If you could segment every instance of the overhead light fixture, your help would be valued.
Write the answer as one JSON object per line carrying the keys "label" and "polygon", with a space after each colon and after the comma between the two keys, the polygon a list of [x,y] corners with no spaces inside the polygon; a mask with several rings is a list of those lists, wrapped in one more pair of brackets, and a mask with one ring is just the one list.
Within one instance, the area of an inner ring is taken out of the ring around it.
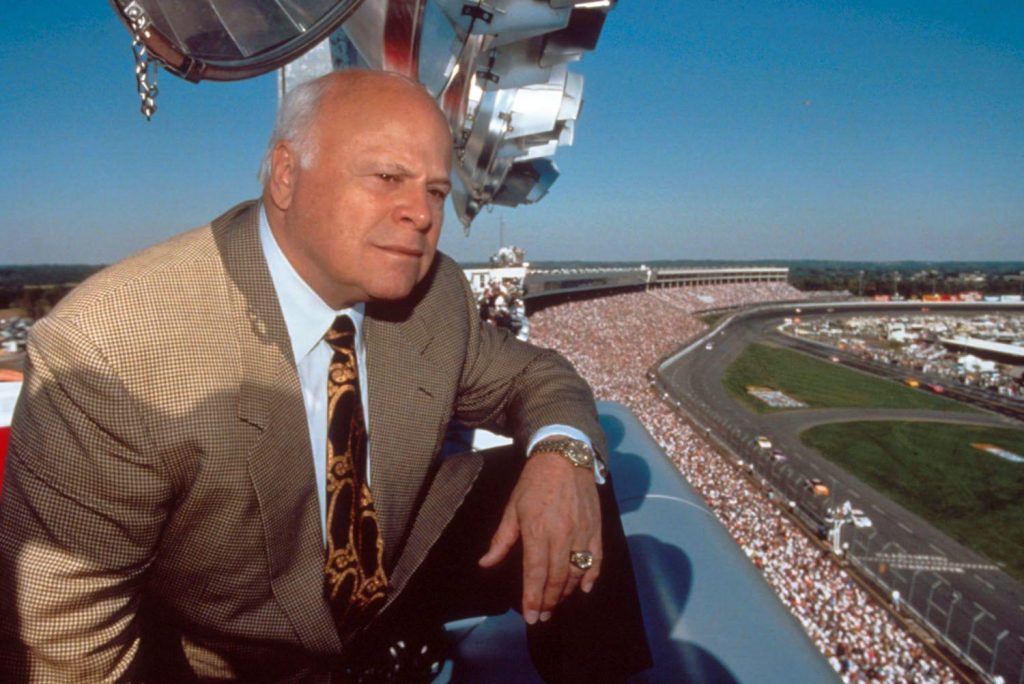
{"label": "overhead light fixture", "polygon": [[437,100],[451,127],[456,158],[452,206],[466,230],[479,212],[490,204],[509,206],[535,202],[545,195],[559,174],[552,159],[559,148],[572,144],[583,97],[583,77],[570,71],[568,66],[596,47],[605,19],[616,0],[453,0],[109,0],[132,34],[140,108],[148,119],[156,109],[156,64],[188,80],[236,80],[281,67],[278,83],[281,96],[297,84],[338,69],[365,68],[399,72],[422,83]]}

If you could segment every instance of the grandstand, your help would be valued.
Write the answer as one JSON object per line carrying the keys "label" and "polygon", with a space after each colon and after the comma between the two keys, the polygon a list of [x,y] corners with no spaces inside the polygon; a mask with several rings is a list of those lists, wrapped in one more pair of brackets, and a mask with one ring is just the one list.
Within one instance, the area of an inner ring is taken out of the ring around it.
{"label": "grandstand", "polygon": [[[669,288],[700,286],[714,286],[743,283],[768,283],[787,287],[789,269],[784,267],[673,268],[669,267],[654,268],[641,265],[637,267],[591,267],[548,269],[531,269],[525,274],[524,288],[527,311],[531,313],[550,304],[612,294]],[[795,296],[800,296],[799,291],[789,288]],[[467,276],[472,280],[472,272],[467,271]]]}
{"label": "grandstand", "polygon": [[660,286],[703,286],[736,283],[784,283],[788,281],[789,269],[785,267],[731,267],[727,268],[660,268],[655,270],[655,277],[651,285]]}
{"label": "grandstand", "polygon": [[783,280],[772,279],[704,284],[694,275],[693,284],[668,288],[614,289],[608,296],[562,301],[538,310],[531,318],[531,338],[536,344],[555,348],[570,359],[591,384],[598,398],[621,402],[635,412],[654,439],[721,520],[736,541],[792,613],[843,681],[918,682],[943,683],[961,681],[951,668],[929,652],[916,636],[784,514],[780,507],[651,390],[645,373],[657,360],[708,328],[696,315],[710,309],[800,298],[801,293]]}
{"label": "grandstand", "polygon": [[577,269],[527,274],[527,282],[549,283],[544,298],[534,289],[535,304],[544,301],[530,317],[531,340],[537,344],[559,350],[572,361],[591,384],[598,399],[623,403],[639,417],[645,428],[716,515],[843,681],[948,683],[960,681],[954,671],[933,655],[911,631],[787,517],[786,513],[650,388],[646,372],[658,360],[708,329],[697,316],[703,312],[758,303],[799,300],[805,295],[771,272],[734,282],[742,269],[720,269],[703,277],[692,272],[627,269]]}

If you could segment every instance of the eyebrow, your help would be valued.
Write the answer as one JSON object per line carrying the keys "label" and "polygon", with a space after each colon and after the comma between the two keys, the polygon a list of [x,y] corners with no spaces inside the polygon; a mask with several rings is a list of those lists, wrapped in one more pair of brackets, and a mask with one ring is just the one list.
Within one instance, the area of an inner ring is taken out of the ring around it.
{"label": "eyebrow", "polygon": [[410,169],[402,164],[397,162],[378,162],[379,165],[382,170],[393,175],[410,176],[415,176],[414,172]]}
{"label": "eyebrow", "polygon": [[[415,177],[417,174],[411,169],[399,162],[387,161],[382,161],[378,163],[378,169],[392,175],[406,177]],[[434,186],[442,186],[448,191],[453,186],[449,175],[435,177],[427,177],[426,184]]]}

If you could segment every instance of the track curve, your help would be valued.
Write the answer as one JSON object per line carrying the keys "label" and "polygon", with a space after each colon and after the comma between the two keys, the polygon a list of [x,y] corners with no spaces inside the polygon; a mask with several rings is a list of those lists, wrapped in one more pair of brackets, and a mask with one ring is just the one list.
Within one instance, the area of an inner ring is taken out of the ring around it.
{"label": "track curve", "polygon": [[[736,403],[721,384],[722,374],[750,342],[765,340],[827,358],[831,351],[778,333],[778,325],[798,311],[801,317],[867,315],[888,313],[971,314],[982,312],[1024,312],[1024,305],[994,305],[987,303],[928,304],[926,313],[919,304],[873,302],[767,305],[739,312],[659,364],[655,374],[666,393],[717,441],[798,505],[798,510],[811,519],[823,520],[826,509],[849,501],[873,520],[871,530],[843,531],[851,560],[889,589],[899,589],[906,602],[954,644],[966,645],[967,653],[988,671],[985,648],[996,672],[1013,673],[1012,682],[1024,675],[1024,586],[988,560],[950,538],[929,523],[874,490],[803,444],[798,436],[804,429],[825,423],[870,420],[905,420],[962,423],[1021,429],[1024,423],[1012,416],[1019,407],[1001,402],[986,407],[1003,413],[980,413],[874,409],[796,409],[758,415]],[[810,477],[826,482],[832,494],[826,499],[812,496],[802,485]],[[773,459],[753,442],[757,435],[766,435],[786,457],[784,461]],[[856,364],[856,357],[844,356],[841,363],[876,376],[878,369]],[[899,382],[903,374],[892,368],[886,375]],[[968,397],[976,405],[986,398]]]}

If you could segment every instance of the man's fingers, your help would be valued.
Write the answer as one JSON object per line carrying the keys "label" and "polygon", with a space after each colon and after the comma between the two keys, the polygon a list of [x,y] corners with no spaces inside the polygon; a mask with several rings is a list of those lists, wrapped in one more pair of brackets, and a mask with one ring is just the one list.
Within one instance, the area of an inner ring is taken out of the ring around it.
{"label": "man's fingers", "polygon": [[562,596],[563,599],[567,597],[578,587],[586,593],[590,592],[599,575],[603,557],[603,553],[600,535],[596,534],[587,543],[579,543],[575,548],[580,551],[585,551],[591,555],[592,564],[588,569],[581,569],[570,562],[569,578]]}
{"label": "man's fingers", "polygon": [[570,570],[560,599],[563,600],[569,596],[579,587],[584,576],[582,572],[577,569]]}
{"label": "man's fingers", "polygon": [[[524,467],[510,501],[516,512],[517,531],[523,547],[523,583],[522,610],[525,621],[531,625],[551,618],[558,604],[587,580],[587,573],[570,565],[571,551],[599,551],[601,522],[598,495],[592,472],[574,467],[557,452],[538,452],[531,457]],[[591,574],[590,587],[598,576],[596,571]],[[491,560],[493,548],[484,559]]]}
{"label": "man's fingers", "polygon": [[478,563],[481,567],[488,568],[495,566],[505,558],[519,537],[519,526],[517,516],[513,506],[506,506],[502,519],[492,538],[490,546],[484,556],[479,559]]}
{"label": "man's fingers", "polygon": [[[546,544],[539,543],[536,539],[524,536],[523,543],[523,597],[522,613],[527,624],[534,624],[540,619],[543,612],[542,608],[548,574],[548,552]],[[544,620],[551,616],[547,615]]]}
{"label": "man's fingers", "polygon": [[600,574],[603,558],[603,549],[599,537],[592,541],[591,547],[593,556],[593,564],[584,574],[581,579],[580,585],[581,589],[584,593],[590,593]]}
{"label": "man's fingers", "polygon": [[547,577],[545,582],[541,612],[541,618],[545,620],[550,618],[551,613],[563,597],[566,584],[570,576],[570,565],[568,561],[570,552],[568,543],[556,543],[551,546],[546,559],[547,563]]}

